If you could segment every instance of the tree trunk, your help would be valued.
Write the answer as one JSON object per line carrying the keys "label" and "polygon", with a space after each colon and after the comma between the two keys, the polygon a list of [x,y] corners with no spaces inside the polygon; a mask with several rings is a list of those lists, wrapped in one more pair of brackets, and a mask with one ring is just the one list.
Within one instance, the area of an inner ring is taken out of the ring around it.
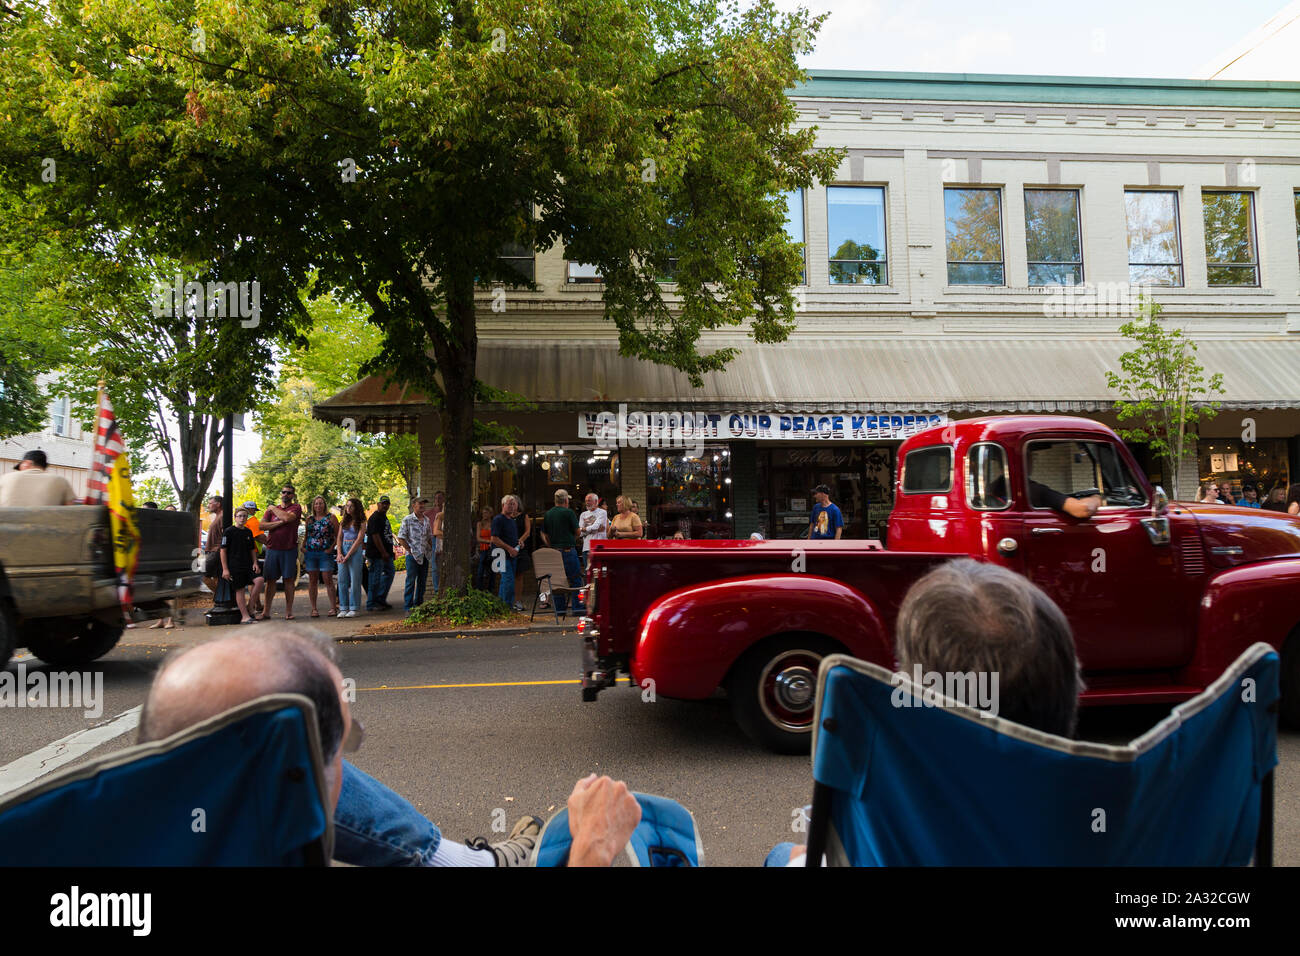
{"label": "tree trunk", "polygon": [[443,452],[446,470],[446,514],[444,518],[444,555],[439,587],[463,590],[469,582],[471,557],[475,544],[473,517],[472,461],[477,339],[472,277],[469,281],[448,283],[447,307],[448,323],[458,334],[459,341],[447,342],[446,356],[450,361],[440,362],[444,400],[440,415]]}

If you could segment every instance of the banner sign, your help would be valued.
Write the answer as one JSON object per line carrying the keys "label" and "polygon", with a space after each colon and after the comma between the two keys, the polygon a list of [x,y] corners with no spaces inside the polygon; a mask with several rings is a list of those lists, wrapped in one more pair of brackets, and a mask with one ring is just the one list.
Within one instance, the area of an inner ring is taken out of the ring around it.
{"label": "banner sign", "polygon": [[708,442],[736,440],[783,441],[832,441],[855,442],[902,439],[934,426],[948,424],[948,416],[936,414],[876,414],[864,413],[790,414],[755,412],[629,411],[622,403],[617,413],[610,411],[581,413],[578,420],[578,438],[596,442],[603,447],[689,447]]}

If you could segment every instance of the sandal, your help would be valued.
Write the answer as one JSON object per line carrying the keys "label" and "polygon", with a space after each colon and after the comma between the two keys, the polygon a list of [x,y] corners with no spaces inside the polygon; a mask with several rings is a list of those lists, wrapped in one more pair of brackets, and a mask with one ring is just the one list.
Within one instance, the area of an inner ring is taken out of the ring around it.
{"label": "sandal", "polygon": [[317,610],[313,609],[310,614],[310,618],[317,618],[320,616]]}
{"label": "sandal", "polygon": [[160,619],[149,625],[149,629],[153,629],[162,628],[164,625],[163,619]]}
{"label": "sandal", "polygon": [[338,613],[338,608],[333,608],[328,612],[327,616],[332,617],[337,617]]}
{"label": "sandal", "polygon": [[295,616],[291,615],[286,615],[285,620],[296,620]]}

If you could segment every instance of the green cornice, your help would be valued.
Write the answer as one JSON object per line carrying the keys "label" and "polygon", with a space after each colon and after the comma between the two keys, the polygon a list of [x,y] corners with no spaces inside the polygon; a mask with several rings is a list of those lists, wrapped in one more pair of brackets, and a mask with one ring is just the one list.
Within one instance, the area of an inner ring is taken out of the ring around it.
{"label": "green cornice", "polygon": [[808,70],[808,80],[792,88],[791,96],[819,99],[953,101],[1090,104],[1097,105],[1270,108],[1300,109],[1300,82],[1086,77],[983,74],[888,72],[868,72],[837,70]]}

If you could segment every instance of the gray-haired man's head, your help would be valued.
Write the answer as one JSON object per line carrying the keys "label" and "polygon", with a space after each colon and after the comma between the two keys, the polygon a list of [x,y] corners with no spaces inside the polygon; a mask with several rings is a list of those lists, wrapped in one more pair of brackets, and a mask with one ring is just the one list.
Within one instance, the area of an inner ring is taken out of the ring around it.
{"label": "gray-haired man's head", "polygon": [[315,705],[324,764],[333,807],[341,787],[342,744],[352,719],[342,691],[342,677],[337,667],[334,644],[314,629],[286,624],[260,627],[256,634],[237,634],[201,644],[169,658],[156,675],[141,714],[139,737],[141,743],[165,738],[244,703],[268,694],[293,693],[307,697]]}
{"label": "gray-haired man's head", "polygon": [[902,603],[896,628],[896,648],[901,671],[910,675],[917,666],[924,672],[998,675],[999,716],[1055,735],[1073,736],[1077,714],[1077,697],[1083,686],[1070,627],[1063,613],[1043,591],[1021,575],[996,565],[961,558],[932,570],[913,586]]}

